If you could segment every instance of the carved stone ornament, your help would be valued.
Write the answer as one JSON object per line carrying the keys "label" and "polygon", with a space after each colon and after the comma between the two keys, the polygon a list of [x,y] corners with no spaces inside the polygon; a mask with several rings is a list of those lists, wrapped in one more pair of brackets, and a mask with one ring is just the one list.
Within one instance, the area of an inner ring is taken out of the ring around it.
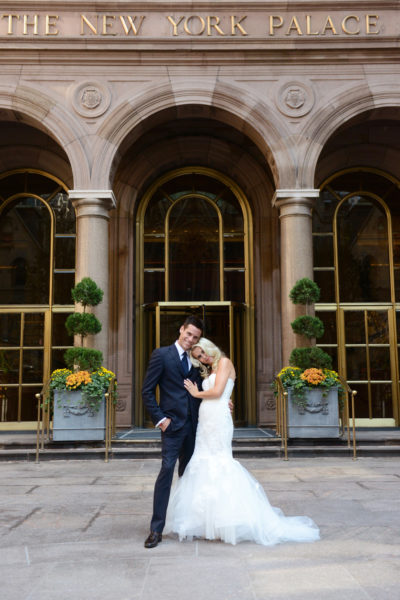
{"label": "carved stone ornament", "polygon": [[86,81],[74,86],[71,90],[70,96],[74,110],[80,115],[84,117],[94,118],[100,116],[106,112],[110,105],[111,99],[111,95],[109,89],[104,85],[98,82],[90,81]]}
{"label": "carved stone ornament", "polygon": [[302,82],[291,81],[286,83],[280,87],[276,96],[276,104],[278,108],[284,115],[292,117],[301,117],[309,113],[314,105],[315,99],[312,87]]}

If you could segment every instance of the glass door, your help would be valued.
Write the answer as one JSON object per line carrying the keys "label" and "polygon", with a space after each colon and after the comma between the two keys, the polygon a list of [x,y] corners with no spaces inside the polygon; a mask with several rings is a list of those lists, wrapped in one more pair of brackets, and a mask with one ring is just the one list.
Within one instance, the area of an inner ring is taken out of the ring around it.
{"label": "glass door", "polygon": [[[234,363],[237,373],[237,377],[233,396],[234,408],[234,421],[237,426],[244,426],[251,422],[252,416],[249,412],[249,404],[245,402],[251,393],[255,378],[251,376],[252,368],[249,354],[242,350],[249,345],[246,344],[245,309],[244,305],[225,301],[227,302],[206,302],[202,304],[192,304],[181,302],[158,302],[145,307],[145,330],[147,334],[142,349],[141,357],[142,373],[139,381],[143,379],[150,355],[154,348],[171,345],[177,339],[180,327],[187,316],[192,313],[202,319],[205,326],[204,335],[213,341]],[[136,420],[143,423],[147,426],[152,426],[141,404]]]}
{"label": "glass door", "polygon": [[[353,307],[339,309],[339,327],[342,339],[339,343],[339,362],[341,372],[345,374],[350,386],[357,391],[355,411],[358,425],[395,426],[398,417],[397,413],[398,399],[398,359],[394,350],[397,346],[395,317],[393,308],[380,308]],[[399,323],[399,317],[396,312],[397,319]]]}

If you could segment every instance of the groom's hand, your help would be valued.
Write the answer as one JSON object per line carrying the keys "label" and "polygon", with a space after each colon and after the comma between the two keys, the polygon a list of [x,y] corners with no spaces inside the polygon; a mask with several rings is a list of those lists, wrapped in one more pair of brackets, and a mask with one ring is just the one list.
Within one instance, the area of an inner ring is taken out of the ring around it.
{"label": "groom's hand", "polygon": [[232,401],[230,399],[228,404],[231,414],[233,414],[234,405]]}
{"label": "groom's hand", "polygon": [[171,422],[171,420],[170,418],[166,418],[162,423],[160,423],[159,427],[164,433],[170,424]]}

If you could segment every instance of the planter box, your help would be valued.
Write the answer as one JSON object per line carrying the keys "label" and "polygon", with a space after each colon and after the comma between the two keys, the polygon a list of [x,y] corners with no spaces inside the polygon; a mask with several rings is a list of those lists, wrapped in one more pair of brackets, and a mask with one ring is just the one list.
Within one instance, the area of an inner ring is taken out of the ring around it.
{"label": "planter box", "polygon": [[288,392],[288,438],[340,438],[338,402],[338,392],[337,388],[331,388],[324,398],[322,389],[310,389],[306,391],[307,404],[305,408],[300,407],[292,401],[293,395],[292,391],[289,387]]}
{"label": "planter box", "polygon": [[93,441],[105,439],[105,399],[103,399],[98,412],[92,410],[82,399],[82,393],[79,391],[56,391],[54,393],[53,434],[53,441]]}

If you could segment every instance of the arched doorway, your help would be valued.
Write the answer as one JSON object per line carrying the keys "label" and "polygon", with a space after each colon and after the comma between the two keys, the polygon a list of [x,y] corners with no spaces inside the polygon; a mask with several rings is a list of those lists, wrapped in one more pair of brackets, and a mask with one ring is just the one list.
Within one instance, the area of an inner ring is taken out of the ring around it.
{"label": "arched doorway", "polygon": [[48,379],[52,369],[64,366],[62,356],[66,348],[72,345],[72,340],[66,334],[64,324],[66,313],[71,312],[73,308],[70,291],[74,284],[75,270],[75,211],[68,197],[67,187],[61,180],[50,174],[39,170],[26,168],[13,170],[0,174],[0,393],[1,422],[30,422],[35,420],[37,415],[35,394],[40,391],[44,381]]}
{"label": "arched doorway", "polygon": [[[178,328],[187,313],[199,314],[205,322],[205,335],[215,341],[234,361],[238,370],[235,404],[235,420],[241,424],[255,424],[253,300],[252,218],[246,198],[237,185],[229,178],[211,168],[191,166],[171,171],[154,182],[144,195],[137,212],[136,225],[137,252],[136,275],[137,369],[136,373],[137,389],[136,398],[140,398],[140,388],[149,355],[154,347],[172,343],[176,337]],[[142,403],[137,402],[135,422],[141,424],[146,421]]]}
{"label": "arched doorway", "polygon": [[356,397],[356,416],[359,424],[394,425],[399,423],[399,370],[398,341],[400,330],[400,249],[398,235],[400,228],[400,182],[391,175],[377,169],[357,167],[341,171],[326,179],[321,186],[321,193],[314,212],[313,225],[315,279],[321,287],[321,301],[316,307],[327,327],[320,345],[332,355],[335,365],[358,393]]}

